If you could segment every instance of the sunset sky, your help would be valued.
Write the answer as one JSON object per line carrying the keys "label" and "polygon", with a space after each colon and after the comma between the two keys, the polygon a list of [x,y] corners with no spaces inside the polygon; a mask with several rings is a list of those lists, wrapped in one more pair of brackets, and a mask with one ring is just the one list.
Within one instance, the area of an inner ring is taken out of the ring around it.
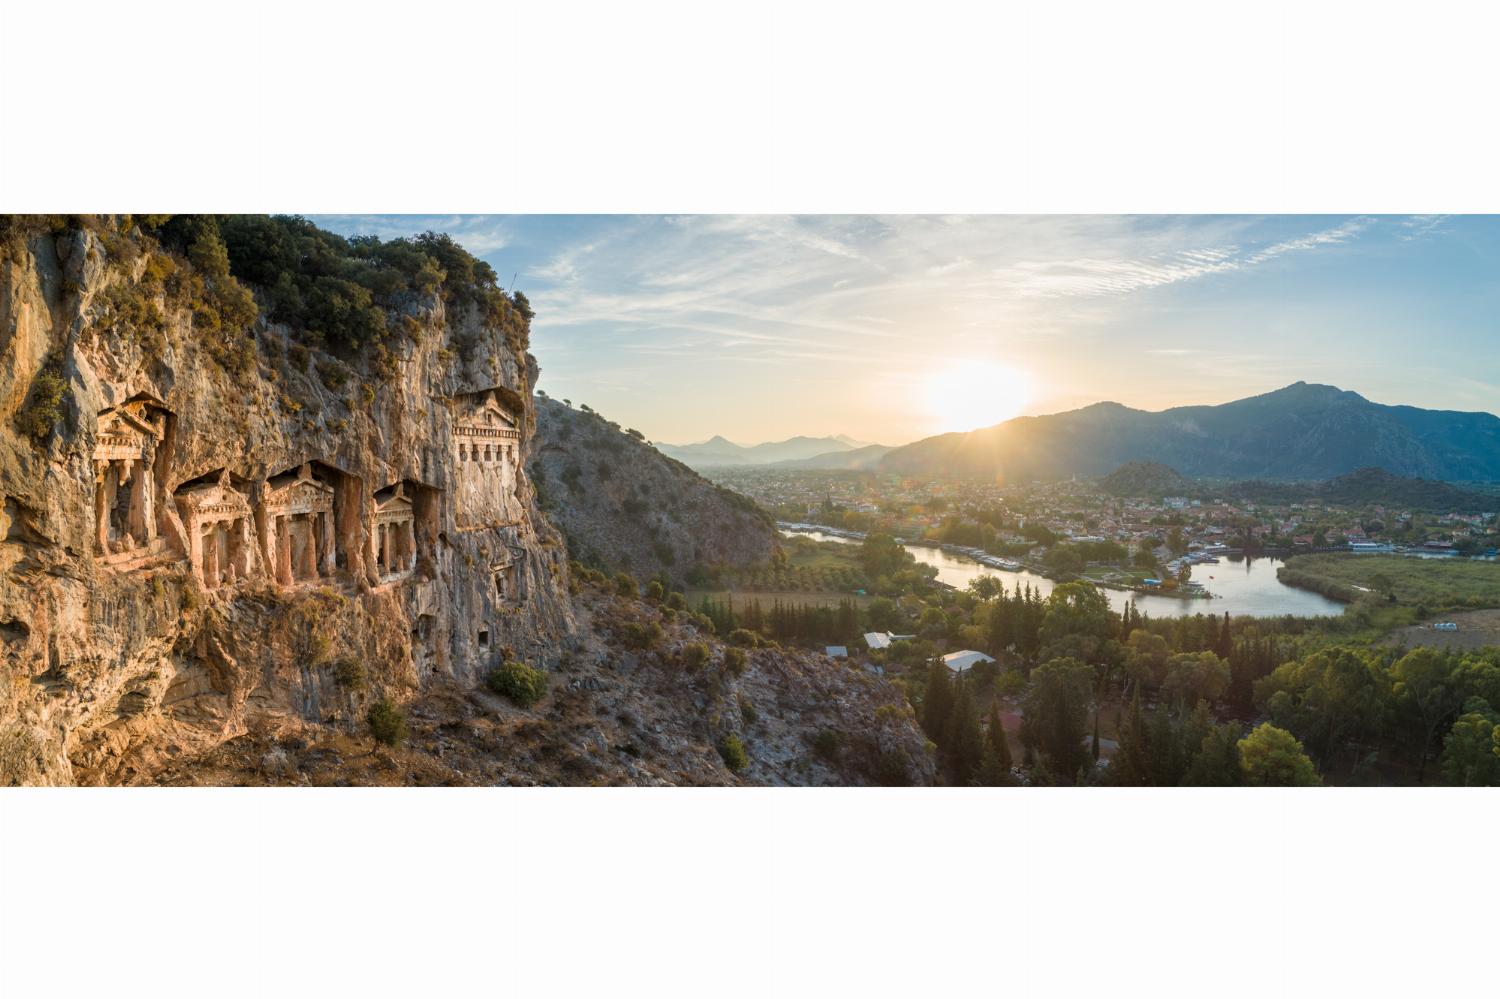
{"label": "sunset sky", "polygon": [[1338,385],[1378,402],[1494,412],[1500,408],[1500,222],[1492,217],[1103,216],[312,216],[320,225],[347,234],[405,235],[429,229],[447,231],[527,294],[536,310],[531,346],[543,369],[539,389],[592,407],[655,440],[684,444],[719,434],[745,445],[800,434],[840,434],[889,444],[1107,400],[1147,409],[1226,401],[1303,380]]}

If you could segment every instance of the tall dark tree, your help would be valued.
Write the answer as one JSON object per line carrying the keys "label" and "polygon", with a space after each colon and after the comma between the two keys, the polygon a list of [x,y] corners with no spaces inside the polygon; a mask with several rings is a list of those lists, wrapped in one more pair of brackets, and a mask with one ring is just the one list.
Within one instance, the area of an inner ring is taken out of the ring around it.
{"label": "tall dark tree", "polygon": [[999,709],[998,701],[992,703],[987,730],[987,741],[988,749],[994,753],[998,761],[1006,771],[1010,770],[1013,764],[1008,739]]}
{"label": "tall dark tree", "polygon": [[929,668],[925,690],[923,695],[921,721],[924,730],[932,741],[941,746],[945,726],[951,710],[953,697],[947,666],[940,661],[934,661]]}
{"label": "tall dark tree", "polygon": [[1132,699],[1131,710],[1119,734],[1119,745],[1111,761],[1110,774],[1114,783],[1129,786],[1142,786],[1150,783],[1151,766],[1149,745],[1147,741],[1146,726],[1140,699],[1140,686],[1136,685]]}
{"label": "tall dark tree", "polygon": [[982,761],[984,746],[977,712],[968,684],[961,680],[956,683],[948,718],[944,728],[943,738],[939,743],[951,784],[967,785],[977,773]]}
{"label": "tall dark tree", "polygon": [[1033,672],[1032,685],[1027,694],[1021,733],[1023,741],[1045,759],[1051,772],[1058,775],[1070,775],[1089,762],[1085,741],[1093,688],[1093,670],[1073,657],[1049,660]]}

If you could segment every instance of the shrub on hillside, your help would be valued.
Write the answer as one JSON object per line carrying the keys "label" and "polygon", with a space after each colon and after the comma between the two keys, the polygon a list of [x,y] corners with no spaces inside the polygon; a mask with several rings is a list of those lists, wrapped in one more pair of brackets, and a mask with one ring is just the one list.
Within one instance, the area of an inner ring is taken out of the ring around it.
{"label": "shrub on hillside", "polygon": [[39,443],[46,439],[62,415],[62,401],[67,389],[67,383],[56,364],[51,362],[38,373],[32,384],[28,403],[15,414],[15,426],[19,432]]}
{"label": "shrub on hillside", "polygon": [[737,736],[731,735],[724,738],[719,744],[717,748],[726,766],[733,772],[737,774],[742,772],[748,765],[748,755],[742,740]]}
{"label": "shrub on hillside", "polygon": [[371,707],[366,718],[372,737],[379,743],[391,747],[399,745],[405,739],[407,732],[405,714],[387,699],[383,698]]}
{"label": "shrub on hillside", "polygon": [[737,677],[743,675],[747,666],[748,658],[744,649],[736,647],[727,647],[724,651],[724,664],[727,671]]}
{"label": "shrub on hillside", "polygon": [[633,622],[626,625],[622,634],[622,639],[627,647],[636,650],[646,650],[654,648],[662,638],[662,627],[655,621],[645,623]]}
{"label": "shrub on hillside", "polygon": [[752,648],[759,647],[761,643],[760,636],[751,630],[741,628],[737,628],[730,632],[728,639],[734,645]]}
{"label": "shrub on hillside", "polygon": [[509,660],[491,671],[486,677],[486,684],[492,691],[505,697],[522,708],[529,708],[544,696],[547,686],[547,674],[518,661]]}
{"label": "shrub on hillside", "polygon": [[698,672],[708,663],[710,656],[710,651],[705,643],[689,643],[682,649],[682,667],[688,672]]}
{"label": "shrub on hillside", "polygon": [[334,663],[334,677],[337,684],[344,689],[359,691],[364,690],[367,684],[367,677],[364,665],[361,661],[352,657],[342,657]]}

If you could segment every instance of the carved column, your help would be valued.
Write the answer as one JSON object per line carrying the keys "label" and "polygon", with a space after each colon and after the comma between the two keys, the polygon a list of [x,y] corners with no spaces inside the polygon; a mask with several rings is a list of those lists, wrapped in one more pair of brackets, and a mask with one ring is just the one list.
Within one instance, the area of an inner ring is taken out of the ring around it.
{"label": "carved column", "polygon": [[110,506],[106,483],[108,476],[109,462],[94,461],[95,489],[96,543],[98,556],[107,556],[110,552],[108,541],[108,522]]}
{"label": "carved column", "polygon": [[187,535],[189,549],[188,553],[190,564],[200,580],[208,586],[208,576],[204,569],[204,549],[202,531],[198,516],[190,510],[187,515],[185,527]]}
{"label": "carved column", "polygon": [[287,515],[280,515],[275,518],[276,574],[277,581],[282,585],[291,585],[292,581],[291,544],[289,523]]}
{"label": "carved column", "polygon": [[332,512],[323,512],[319,517],[323,542],[323,556],[322,573],[326,576],[332,577],[336,570],[336,540]]}
{"label": "carved column", "polygon": [[205,527],[195,527],[194,533],[198,536],[202,557],[200,577],[205,586],[210,589],[216,589],[219,584],[219,555],[218,532],[215,525],[210,524]]}

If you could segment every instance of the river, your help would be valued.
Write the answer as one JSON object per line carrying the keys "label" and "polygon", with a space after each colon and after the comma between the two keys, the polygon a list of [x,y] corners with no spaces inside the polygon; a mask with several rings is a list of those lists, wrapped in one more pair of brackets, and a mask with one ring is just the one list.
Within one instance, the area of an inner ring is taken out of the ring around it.
{"label": "river", "polygon": [[[1102,588],[1114,610],[1120,610],[1133,597],[1139,610],[1154,617],[1171,617],[1207,613],[1236,616],[1269,617],[1285,615],[1308,616],[1338,616],[1346,605],[1313,592],[1284,585],[1275,574],[1283,560],[1268,557],[1250,558],[1229,555],[1216,564],[1198,564],[1191,568],[1192,578],[1201,583],[1214,599],[1185,599]],[[938,580],[963,590],[977,576],[988,575],[998,577],[1009,591],[1019,584],[1028,584],[1046,597],[1059,583],[1029,570],[1007,571],[994,569],[963,555],[924,545],[906,544],[902,546],[919,561],[938,569]],[[815,531],[780,530],[785,537],[804,536],[814,540],[856,545],[861,541]]]}

